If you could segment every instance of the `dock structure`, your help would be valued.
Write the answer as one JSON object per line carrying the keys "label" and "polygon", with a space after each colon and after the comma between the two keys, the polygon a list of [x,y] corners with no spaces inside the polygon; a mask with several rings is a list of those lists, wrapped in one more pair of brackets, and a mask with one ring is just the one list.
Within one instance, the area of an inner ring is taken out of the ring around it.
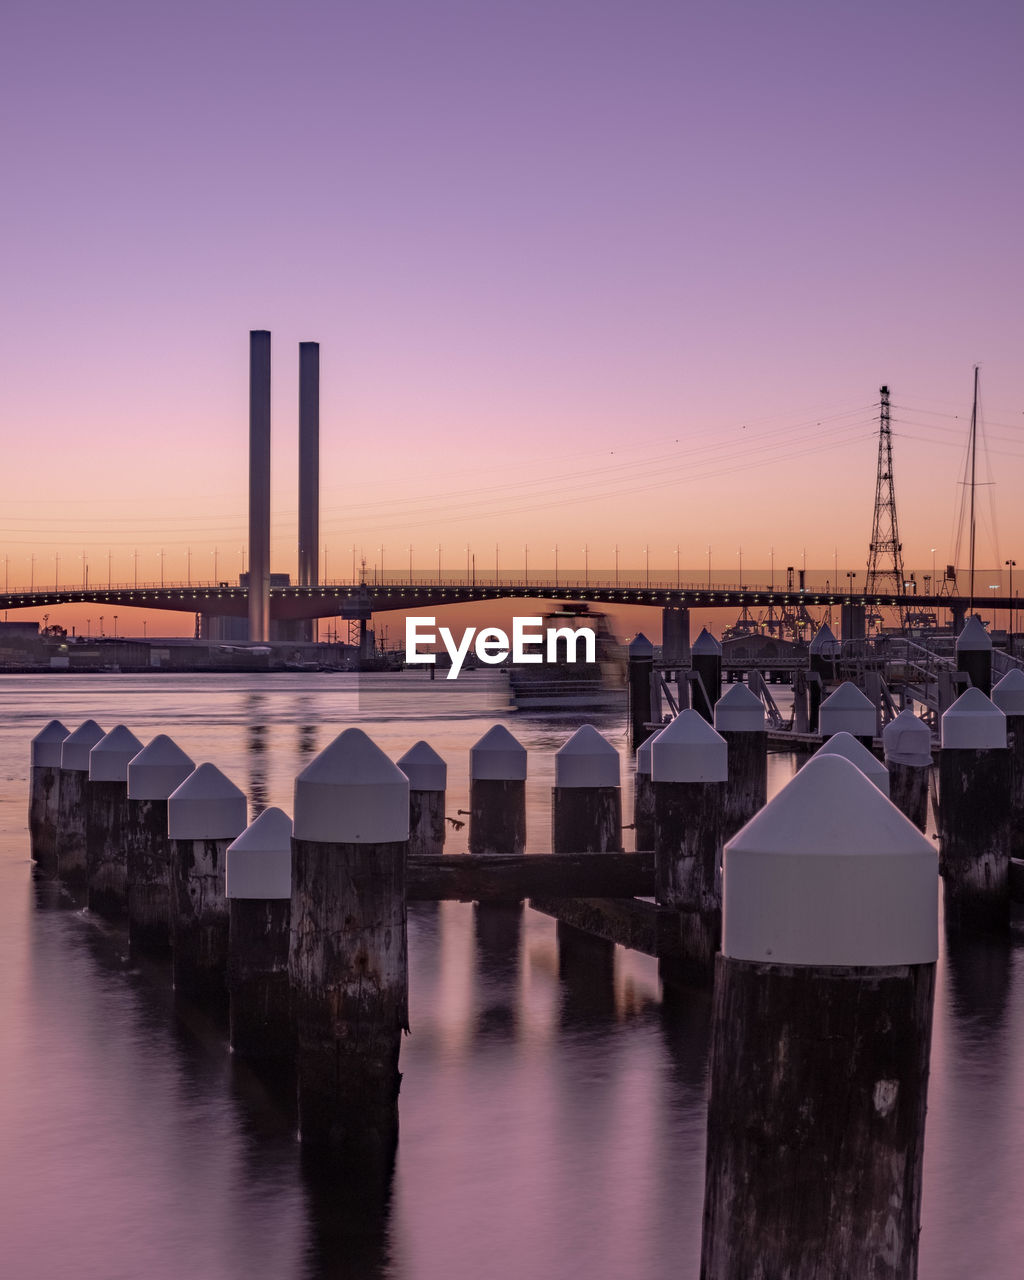
{"label": "dock structure", "polygon": [[526,803],[527,751],[503,724],[495,724],[470,749],[470,803],[468,843],[470,854],[522,854],[526,845]]}
{"label": "dock structure", "polygon": [[89,754],[89,771],[86,792],[86,855],[89,910],[111,918],[121,917],[127,909],[127,865],[125,849],[125,829],[128,819],[127,774],[129,762],[143,749],[143,743],[124,724],[118,724],[93,746]]}
{"label": "dock structure", "polygon": [[992,690],[993,666],[993,640],[976,614],[968,617],[956,641],[955,651],[957,668],[969,677],[971,686],[990,696]]}
{"label": "dock structure", "polygon": [[722,644],[704,627],[691,647],[692,689],[691,705],[709,724],[713,722],[715,705],[721,696],[722,670]]}
{"label": "dock structure", "polygon": [[59,794],[61,745],[71,731],[58,719],[52,719],[32,738],[30,746],[29,827],[31,853],[41,873],[53,877],[57,872],[56,833],[59,810]]}
{"label": "dock structure", "polygon": [[634,779],[634,845],[637,850],[654,850],[654,794],[651,779],[651,749],[660,729],[646,738],[635,753]]}
{"label": "dock structure", "polygon": [[630,747],[635,751],[639,748],[652,731],[649,727],[653,717],[652,704],[652,685],[654,678],[654,648],[650,640],[642,633],[638,633],[629,643],[627,650],[627,669],[629,736]]}
{"label": "dock structure", "polygon": [[58,812],[55,837],[57,874],[65,884],[83,887],[87,884],[86,830],[87,792],[90,750],[104,737],[104,731],[94,720],[88,719],[61,741]]}
{"label": "dock structure", "polygon": [[1011,770],[1009,823],[1010,827],[1010,852],[1013,859],[1024,860],[1024,670],[1012,669],[994,685],[991,696],[993,703],[1006,715],[1007,737]]}
{"label": "dock structure", "polygon": [[870,751],[878,729],[878,710],[873,702],[850,681],[845,681],[821,702],[819,712],[819,725],[822,738],[826,740],[834,734],[847,731]]}
{"label": "dock structure", "polygon": [[929,781],[933,764],[931,731],[927,724],[908,707],[903,710],[885,726],[882,733],[885,763],[889,773],[890,797],[900,810],[923,832],[927,829],[929,794]]}
{"label": "dock structure", "polygon": [[815,754],[812,759],[833,755],[841,757],[849,761],[874,783],[886,798],[890,798],[890,780],[888,768],[866,747],[851,734],[844,731],[832,735]]}
{"label": "dock structure", "polygon": [[763,807],[767,799],[767,757],[768,737],[764,704],[744,684],[733,684],[716,703],[714,709],[714,728],[727,745],[728,777],[722,835],[723,842],[730,838]]}
{"label": "dock structure", "polygon": [[409,857],[442,855],[446,834],[445,804],[447,781],[447,764],[427,742],[420,740],[396,762],[409,779]]}

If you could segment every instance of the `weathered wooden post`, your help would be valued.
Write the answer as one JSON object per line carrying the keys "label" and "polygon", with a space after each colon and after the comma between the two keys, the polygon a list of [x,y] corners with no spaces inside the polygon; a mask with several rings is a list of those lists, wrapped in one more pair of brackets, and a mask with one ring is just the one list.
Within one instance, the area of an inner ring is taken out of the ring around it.
{"label": "weathered wooden post", "polygon": [[170,895],[167,799],[194,769],[194,761],[165,734],[159,734],[128,763],[127,818],[125,830],[129,944],[132,951],[163,952],[170,948]]}
{"label": "weathered wooden post", "polygon": [[142,750],[143,744],[125,725],[119,724],[105,735],[90,751],[88,781],[86,788],[86,853],[89,909],[110,918],[122,917],[127,907],[127,868],[125,848],[125,828],[127,820],[127,772],[129,761]]}
{"label": "weathered wooden post", "polygon": [[29,823],[31,853],[39,868],[46,875],[55,876],[57,872],[56,832],[59,810],[59,790],[61,745],[70,732],[59,720],[52,719],[31,739]]}
{"label": "weathered wooden post", "polygon": [[713,723],[713,709],[721,694],[722,646],[708,630],[703,628],[691,648],[691,662],[694,673],[700,677],[700,683],[695,683],[692,706],[709,723]]}
{"label": "weathered wooden post", "polygon": [[552,851],[558,853],[622,851],[620,768],[618,752],[592,725],[586,724],[579,728],[557,752],[555,758],[555,782],[552,792]]}
{"label": "weathered wooden post", "polygon": [[819,716],[823,688],[835,682],[837,661],[841,651],[840,643],[827,625],[823,624],[812,639],[808,649],[809,669],[810,673],[819,677],[818,681],[809,681],[809,725],[811,733],[819,730]]}
{"label": "weathered wooden post", "polygon": [[812,759],[830,755],[840,756],[856,766],[886,797],[890,798],[890,781],[888,769],[874,754],[851,734],[844,731],[832,735],[816,752]]}
{"label": "weathered wooden post", "polygon": [[734,834],[767,802],[767,731],[763,703],[745,685],[738,683],[731,686],[714,706],[714,727],[726,743],[728,752],[728,778],[722,836],[723,842]]}
{"label": "weathered wooden post", "polygon": [[168,832],[170,847],[170,908],[174,987],[177,993],[222,1004],[227,997],[229,914],[225,882],[226,851],[229,844],[245,829],[247,822],[247,796],[212,763],[201,763],[170,795],[167,802]]}
{"label": "weathered wooden post", "polygon": [[932,766],[931,743],[931,729],[908,707],[899,713],[883,730],[882,734],[886,766],[889,772],[890,797],[895,805],[923,832],[927,827],[930,770]]}
{"label": "weathered wooden post", "polygon": [[652,779],[655,795],[655,870],[657,902],[679,912],[679,969],[681,978],[710,983],[721,929],[721,892],[719,872],[728,772],[728,749],[724,740],[695,709],[686,709],[659,734],[652,747]]}
{"label": "weathered wooden post", "polygon": [[410,811],[409,857],[439,855],[443,853],[446,832],[445,805],[447,774],[446,762],[427,742],[420,740],[398,760],[398,766],[408,778]]}
{"label": "weathered wooden post", "polygon": [[1010,853],[1013,858],[1024,859],[1024,671],[1014,668],[1001,679],[993,688],[991,696],[993,702],[1006,716],[1008,744],[1011,765],[1010,819]]}
{"label": "weathered wooden post", "polygon": [[633,808],[634,826],[634,846],[637,851],[645,851],[654,849],[654,791],[651,779],[651,755],[652,743],[661,731],[659,730],[644,741],[636,751],[635,760]]}
{"label": "weathered wooden post", "polygon": [[289,969],[296,1021],[299,1128],[304,1148],[319,1150],[333,1162],[379,1184],[389,1178],[397,1141],[400,1038],[408,1026],[405,866],[409,827],[409,783],[405,774],[358,728],[346,729],[297,776],[295,788]]}
{"label": "weathered wooden post", "polygon": [[89,754],[92,747],[103,738],[104,732],[94,720],[88,719],[62,741],[57,828],[56,833],[57,872],[60,879],[69,885],[84,886],[87,882],[86,839],[86,789],[88,780]]}
{"label": "weathered wooden post", "polygon": [[834,734],[845,731],[859,740],[867,749],[871,751],[875,734],[877,711],[870,699],[852,683],[848,681],[841,684],[826,698],[821,702],[819,713],[820,732],[826,740]]}
{"label": "weathered wooden post", "polygon": [[638,633],[629,644],[627,649],[629,722],[630,726],[630,747],[635,751],[652,732],[646,727],[652,720],[651,682],[653,672],[654,649],[651,641],[642,633]]}
{"label": "weathered wooden post", "polygon": [[816,757],[725,847],[723,948],[716,965],[710,1058],[706,1169],[701,1280],[739,1280],[757,1276],[807,1280],[837,1277],[913,1280],[917,1273],[926,1099],[937,952],[937,868],[934,848],[856,768],[840,757]]}
{"label": "weathered wooden post", "polygon": [[939,773],[939,836],[940,864],[945,886],[945,914],[947,927],[1002,931],[1009,928],[1010,912],[1009,886],[1011,762],[1004,713],[977,687],[968,688],[942,716]]}
{"label": "weathered wooden post", "polygon": [[991,636],[986,631],[980,617],[973,615],[967,619],[957,639],[955,651],[958,670],[964,672],[970,677],[971,686],[990,696],[992,689],[992,676],[993,648]]}
{"label": "weathered wooden post", "polygon": [[526,827],[525,781],[527,774],[527,751],[503,725],[497,724],[486,732],[470,750],[470,811],[468,841],[469,852],[475,854],[521,854],[525,851]]}
{"label": "weathered wooden post", "polygon": [[272,807],[263,811],[227,848],[225,865],[229,923],[228,984],[230,1007],[230,1045],[233,1053],[248,1060],[286,1060],[294,1054],[294,1043],[288,970],[291,896],[292,821],[281,809]]}

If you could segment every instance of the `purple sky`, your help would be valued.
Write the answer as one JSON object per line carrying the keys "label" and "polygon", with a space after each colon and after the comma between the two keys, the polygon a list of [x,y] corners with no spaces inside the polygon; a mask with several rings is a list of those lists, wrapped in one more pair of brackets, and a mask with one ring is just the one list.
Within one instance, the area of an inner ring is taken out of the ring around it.
{"label": "purple sky", "polygon": [[237,574],[246,514],[247,329],[274,332],[275,568],[294,571],[297,341],[319,339],[323,358],[322,530],[331,576],[350,573],[352,544],[393,566],[434,564],[464,565],[467,541],[486,559],[550,565],[558,541],[562,565],[610,565],[616,541],[624,564],[655,564],[704,566],[709,542],[722,571],[790,561],[863,569],[870,530],[878,385],[892,386],[902,536],[911,565],[947,559],[974,362],[980,361],[999,541],[980,545],[987,564],[1024,551],[1021,345],[1022,77],[1024,10],[1018,3],[535,3],[91,4],[44,2],[8,7],[0,47],[4,182],[3,433],[5,457],[0,543],[12,581],[27,580],[34,551],[41,575],[80,581],[83,548],[97,576],[129,579],[138,547],[141,578],[183,575],[190,545],[196,578]]}

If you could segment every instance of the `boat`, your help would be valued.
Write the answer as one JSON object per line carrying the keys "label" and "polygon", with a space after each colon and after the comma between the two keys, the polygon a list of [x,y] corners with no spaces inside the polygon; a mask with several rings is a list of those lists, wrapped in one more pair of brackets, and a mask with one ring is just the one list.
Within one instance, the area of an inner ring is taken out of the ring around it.
{"label": "boat", "polygon": [[620,708],[626,695],[626,649],[613,635],[606,614],[590,609],[586,603],[571,603],[544,615],[542,627],[589,626],[594,629],[596,638],[596,661],[592,663],[568,663],[562,653],[557,661],[527,664],[510,663],[508,667],[511,707],[516,710],[536,712],[579,711],[612,711]]}

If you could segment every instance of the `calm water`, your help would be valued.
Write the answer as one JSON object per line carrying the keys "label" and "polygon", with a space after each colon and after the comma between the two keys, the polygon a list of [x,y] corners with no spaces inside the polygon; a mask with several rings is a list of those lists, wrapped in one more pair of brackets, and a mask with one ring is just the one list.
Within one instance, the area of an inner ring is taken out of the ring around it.
{"label": "calm water", "polygon": [[[663,1003],[655,961],[618,948],[613,971],[560,975],[554,922],[527,909],[520,928],[493,927],[467,904],[419,904],[410,909],[410,1034],[402,1048],[401,1139],[388,1217],[382,1231],[358,1238],[347,1233],[345,1206],[305,1182],[291,1115],[230,1059],[222,1032],[173,998],[165,969],[129,965],[123,936],[32,877],[25,826],[29,739],[53,715],[73,727],[90,715],[107,729],[122,720],[143,739],[167,731],[198,761],[214,760],[259,804],[291,808],[292,779],[304,762],[347,724],[360,723],[394,758],[423,736],[449,761],[448,813],[468,807],[468,746],[503,713],[500,678],[488,672],[434,684],[415,676],[11,677],[0,683],[0,1274],[15,1280],[180,1280],[341,1277],[664,1280],[697,1275],[702,1191],[708,999],[697,994]],[[927,1140],[921,1276],[928,1280],[1018,1276],[1024,1246],[1024,1005],[1018,932],[1009,942],[978,946],[940,961]],[[548,849],[552,755],[577,722],[509,717],[530,752],[529,848]],[[770,785],[778,787],[792,772],[792,761],[775,757]],[[624,728],[614,716],[598,725],[623,749]],[[465,830],[450,835],[450,852],[465,851]]]}

